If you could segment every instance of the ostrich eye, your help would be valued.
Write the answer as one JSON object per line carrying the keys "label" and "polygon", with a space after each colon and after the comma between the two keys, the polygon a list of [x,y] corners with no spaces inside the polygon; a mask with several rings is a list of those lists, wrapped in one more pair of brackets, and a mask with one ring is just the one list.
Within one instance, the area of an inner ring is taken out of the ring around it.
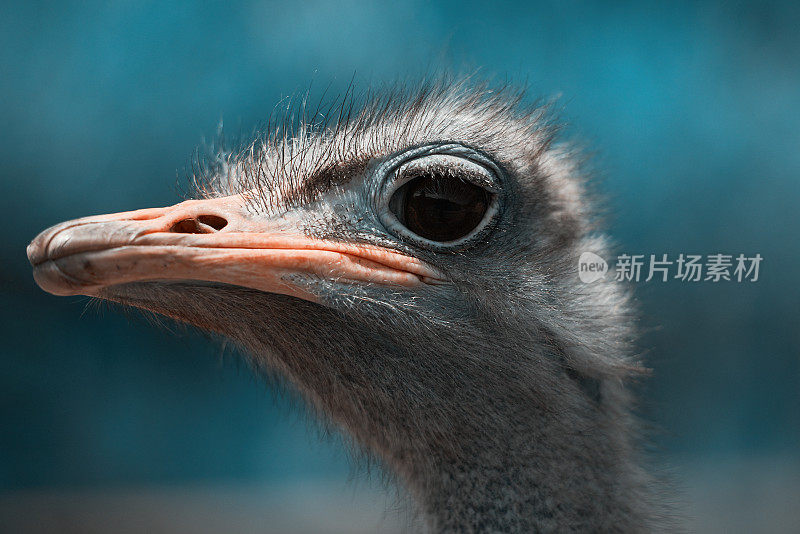
{"label": "ostrich eye", "polygon": [[395,158],[388,159],[386,171],[377,167],[376,175],[381,179],[377,207],[379,216],[386,229],[397,236],[418,246],[434,250],[454,250],[479,242],[501,218],[502,173],[494,162],[482,154],[457,144],[420,146],[402,155],[409,157],[398,165]]}
{"label": "ostrich eye", "polygon": [[431,241],[440,242],[448,242],[455,241],[472,233],[484,219],[493,196],[488,191],[474,184],[449,173],[430,170],[422,173],[412,175],[405,184],[395,191],[389,203],[389,208],[399,223],[418,236]]}

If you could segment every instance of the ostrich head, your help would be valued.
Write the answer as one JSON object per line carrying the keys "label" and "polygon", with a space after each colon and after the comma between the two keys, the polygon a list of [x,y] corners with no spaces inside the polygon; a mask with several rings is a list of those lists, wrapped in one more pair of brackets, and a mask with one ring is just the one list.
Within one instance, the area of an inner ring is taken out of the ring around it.
{"label": "ostrich head", "polygon": [[285,376],[317,412],[349,433],[357,444],[378,456],[406,487],[431,531],[634,530],[652,527],[649,482],[638,465],[624,379],[637,369],[629,357],[630,320],[626,294],[610,279],[584,285],[577,278],[577,258],[583,250],[603,254],[606,246],[597,232],[574,153],[553,141],[555,132],[542,107],[521,105],[519,94],[464,83],[437,84],[369,99],[356,114],[350,104],[340,106],[337,120],[307,120],[295,132],[266,135],[237,153],[223,154],[199,182],[197,198],[169,207],[90,217],[62,223],[40,234],[27,249],[36,280],[43,289],[58,295],[84,294],[152,311],[222,334],[243,346],[257,364]]}

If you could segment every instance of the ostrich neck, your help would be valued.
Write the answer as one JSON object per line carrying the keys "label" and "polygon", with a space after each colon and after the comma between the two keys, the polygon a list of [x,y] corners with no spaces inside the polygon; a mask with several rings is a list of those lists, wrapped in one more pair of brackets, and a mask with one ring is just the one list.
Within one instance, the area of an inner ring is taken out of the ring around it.
{"label": "ostrich neck", "polygon": [[620,436],[613,437],[594,431],[589,435],[580,434],[556,436],[542,430],[541,425],[517,426],[518,435],[504,435],[505,446],[498,446],[496,440],[485,444],[477,442],[469,450],[469,458],[454,459],[433,457],[417,464],[424,468],[413,471],[411,484],[418,489],[418,498],[431,532],[529,532],[621,530],[634,531],[641,529],[645,521],[642,474],[620,447]]}
{"label": "ostrich neck", "polygon": [[[409,459],[414,464],[400,467],[418,501],[430,532],[487,532],[636,531],[645,530],[648,520],[646,478],[632,457],[627,429],[613,422],[599,408],[593,413],[562,413],[558,415],[534,414],[505,430],[491,429],[492,435],[476,436],[454,457],[434,451]],[[563,423],[566,419],[573,428],[571,433]]]}
{"label": "ostrich neck", "polygon": [[638,464],[628,392],[618,377],[595,382],[568,371],[549,345],[520,348],[517,336],[483,334],[465,330],[456,331],[430,330],[398,329],[414,336],[393,336],[348,317],[342,322],[334,312],[306,314],[299,321],[290,307],[275,307],[260,311],[276,317],[275,325],[302,324],[304,330],[326,335],[287,335],[281,328],[241,330],[237,337],[293,382],[310,403],[383,460],[408,490],[430,533],[458,532],[653,531],[650,480]]}
{"label": "ostrich neck", "polygon": [[118,289],[115,299],[175,317],[175,309],[192,311],[190,322],[225,334],[241,343],[263,364],[287,376],[323,417],[330,417],[364,447],[376,453],[407,488],[431,533],[457,532],[650,531],[656,529],[654,511],[662,524],[662,509],[653,505],[651,480],[640,467],[634,445],[635,426],[630,413],[630,398],[620,378],[614,376],[595,383],[568,370],[549,344],[519,343],[522,337],[511,332],[498,333],[491,324],[483,333],[468,325],[461,329],[422,329],[413,324],[393,329],[409,335],[392,336],[392,330],[373,328],[369,322],[279,295],[268,299],[238,287],[224,289],[201,287],[135,285]]}
{"label": "ostrich neck", "polygon": [[[382,458],[409,490],[430,533],[474,532],[651,531],[649,481],[636,460],[631,418],[628,413],[628,395],[618,380],[609,379],[599,385],[599,395],[551,360],[539,363],[532,372],[510,369],[484,369],[479,361],[475,368],[461,367],[454,377],[442,376],[438,381],[426,380],[424,390],[414,389],[399,378],[406,370],[383,365],[370,370],[371,374],[352,375],[353,352],[342,362],[336,354],[324,359],[325,369],[319,373],[302,372],[301,386],[309,398],[366,447]],[[382,355],[373,351],[370,355],[375,362],[409,361],[397,359],[397,354]],[[487,361],[514,361],[507,352]],[[451,360],[465,360],[462,352]],[[433,356],[427,354],[421,359],[431,361]],[[344,388],[333,393],[331,386]],[[300,369],[288,374],[298,376]],[[338,376],[334,382],[325,377]]]}

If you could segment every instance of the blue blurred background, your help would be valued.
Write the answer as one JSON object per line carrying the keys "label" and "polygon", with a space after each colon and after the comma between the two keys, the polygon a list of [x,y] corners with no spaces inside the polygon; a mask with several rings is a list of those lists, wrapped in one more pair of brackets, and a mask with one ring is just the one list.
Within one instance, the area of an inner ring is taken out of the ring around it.
{"label": "blue blurred background", "polygon": [[[367,533],[380,521],[390,531],[393,519],[382,518],[374,484],[349,485],[347,456],[336,442],[318,440],[312,426],[236,359],[196,333],[158,329],[114,311],[85,311],[87,299],[51,297],[35,287],[24,252],[27,242],[44,227],[77,216],[175,203],[189,155],[203,138],[212,138],[221,118],[230,132],[247,131],[264,121],[281,97],[306,90],[312,80],[318,90],[343,91],[355,73],[355,86],[416,76],[433,70],[474,71],[528,83],[532,96],[561,96],[569,135],[594,149],[610,206],[612,232],[624,253],[760,253],[764,258],[758,283],[639,283],[637,289],[647,331],[642,344],[654,374],[642,387],[642,414],[654,424],[653,446],[683,488],[688,528],[704,531],[800,531],[800,269],[800,62],[799,3],[557,3],[385,2],[179,2],[51,3],[15,1],[0,8],[0,204],[3,213],[0,330],[5,341],[0,366],[0,523],[37,528],[19,517],[40,514],[42,530],[67,523],[90,532],[98,524],[159,526],[174,532],[196,520],[193,531],[212,531],[229,520],[241,531],[286,523],[273,531],[331,531],[358,520]],[[133,509],[138,523],[123,519]]]}

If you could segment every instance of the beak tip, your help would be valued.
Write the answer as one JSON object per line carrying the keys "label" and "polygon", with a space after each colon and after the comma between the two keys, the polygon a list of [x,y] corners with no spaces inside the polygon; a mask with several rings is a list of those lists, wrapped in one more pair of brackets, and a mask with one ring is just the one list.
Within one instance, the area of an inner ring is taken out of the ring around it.
{"label": "beak tip", "polygon": [[56,261],[45,261],[47,262],[37,264],[34,268],[33,273],[34,280],[40,288],[46,292],[56,296],[90,295],[92,292],[92,285],[82,283],[78,280],[74,279],[66,273],[57,265]]}
{"label": "beak tip", "polygon": [[26,251],[27,257],[31,265],[35,267],[38,264],[44,261],[44,249],[43,245],[44,241],[43,236],[48,231],[45,231],[36,236],[26,247]]}

